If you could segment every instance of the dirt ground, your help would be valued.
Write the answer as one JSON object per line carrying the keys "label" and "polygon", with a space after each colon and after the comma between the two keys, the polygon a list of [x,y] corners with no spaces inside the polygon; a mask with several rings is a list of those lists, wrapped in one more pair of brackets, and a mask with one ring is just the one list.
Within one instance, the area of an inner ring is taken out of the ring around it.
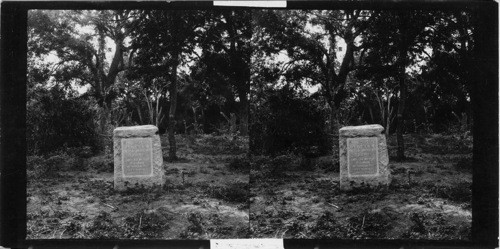
{"label": "dirt ground", "polygon": [[[252,237],[265,238],[328,238],[351,239],[390,239],[465,240],[470,239],[471,225],[472,139],[469,135],[464,137],[449,135],[405,135],[407,160],[400,162],[395,161],[396,142],[394,136],[388,139],[390,155],[390,167],[392,171],[393,180],[388,188],[343,192],[339,191],[339,176],[338,169],[323,169],[319,167],[312,170],[298,170],[286,171],[266,177],[255,177],[252,171],[250,182],[251,189],[250,226]],[[314,160],[319,164],[324,161],[332,161],[328,156]]]}
{"label": "dirt ground", "polygon": [[177,136],[179,161],[173,162],[165,161],[168,154],[168,141],[162,136],[166,182],[163,188],[147,189],[133,189],[123,192],[113,191],[113,171],[101,172],[93,170],[71,171],[60,172],[48,178],[28,179],[27,216],[27,239],[66,239],[75,238],[98,239],[188,239],[229,238],[244,238],[249,235],[248,216],[249,172],[234,166],[235,158],[244,157],[248,150],[248,138],[223,136],[199,135],[195,136]]}
{"label": "dirt ground", "polygon": [[[442,135],[413,135],[405,136],[407,161],[399,162],[395,161],[396,142],[394,137],[389,137],[390,166],[393,179],[388,188],[343,192],[339,190],[338,166],[333,165],[331,156],[312,159],[307,170],[279,158],[271,158],[283,167],[270,169],[271,174],[262,174],[270,168],[259,171],[247,171],[251,166],[265,161],[245,157],[248,151],[248,138],[205,135],[177,137],[179,161],[165,162],[166,182],[162,188],[129,190],[125,192],[113,191],[112,160],[101,164],[111,169],[103,172],[87,166],[85,170],[59,171],[50,177],[28,178],[27,217],[27,239],[67,239],[74,238],[97,239],[197,239],[230,238],[288,238],[393,239],[466,240],[470,238],[471,222],[472,136]],[[168,142],[162,136],[164,159],[168,153]],[[98,162],[103,158],[98,156],[86,159],[86,164]]]}

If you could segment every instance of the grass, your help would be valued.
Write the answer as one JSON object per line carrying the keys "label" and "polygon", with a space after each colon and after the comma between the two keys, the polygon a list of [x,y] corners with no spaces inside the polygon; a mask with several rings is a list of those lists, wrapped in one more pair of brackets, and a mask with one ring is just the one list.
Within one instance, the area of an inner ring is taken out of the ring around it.
{"label": "grass", "polygon": [[[148,188],[141,186],[131,186],[123,192],[115,191],[113,187],[113,172],[109,168],[112,157],[100,155],[83,157],[86,171],[68,167],[64,162],[60,165],[52,164],[65,169],[49,176],[41,172],[35,177],[28,176],[27,207],[27,239],[34,239],[196,239],[231,238],[249,236],[248,223],[248,203],[244,197],[249,195],[248,174],[248,162],[244,144],[247,138],[236,138],[228,137],[218,138],[208,135],[189,137],[178,136],[178,157],[186,159],[173,162],[165,162],[165,185]],[[37,164],[42,165],[41,169],[47,170],[47,157],[29,158],[28,173],[34,173]],[[198,218],[202,227],[196,225]],[[163,148],[163,152],[168,153],[168,148]],[[189,213],[200,213],[191,217]],[[50,159],[55,163],[62,160]],[[162,141],[166,141],[166,137],[161,137]],[[233,146],[231,150],[227,150],[229,146]]]}
{"label": "grass", "polygon": [[225,186],[211,186],[207,188],[207,192],[211,197],[230,202],[235,203],[244,203],[248,201],[250,192],[249,191],[249,184],[241,182],[235,182]]}
{"label": "grass", "polygon": [[[470,169],[471,140],[449,135],[414,136],[410,134],[404,136],[407,143],[406,156],[412,159],[399,162],[390,159],[390,167],[392,174],[392,181],[389,187],[355,189],[351,191],[339,191],[339,175],[334,168],[319,167],[318,159],[313,158],[308,162],[310,167],[294,167],[294,159],[284,163],[286,157],[277,158],[257,156],[252,160],[250,224],[253,237],[260,238],[278,237],[298,239],[304,238],[327,239],[425,239],[434,240],[469,239],[472,217],[470,208],[472,175]],[[272,166],[272,162],[279,162],[283,165],[292,164],[287,167],[278,168],[279,177],[266,176],[263,171]],[[389,152],[394,154],[396,143],[395,137],[389,137],[388,142]],[[440,147],[439,151],[428,152],[432,148]],[[464,143],[457,151],[456,144]]]}

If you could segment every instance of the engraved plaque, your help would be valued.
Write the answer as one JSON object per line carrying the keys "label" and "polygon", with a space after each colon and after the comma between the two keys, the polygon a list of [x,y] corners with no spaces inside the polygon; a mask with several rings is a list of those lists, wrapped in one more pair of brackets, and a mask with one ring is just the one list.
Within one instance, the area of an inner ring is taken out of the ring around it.
{"label": "engraved plaque", "polygon": [[125,138],[121,140],[122,154],[122,168],[124,176],[148,176],[152,175],[153,161],[152,138],[148,137],[149,138]]}
{"label": "engraved plaque", "polygon": [[347,156],[348,174],[351,176],[357,176],[374,175],[378,174],[378,139],[375,137],[368,137],[364,138],[347,138]]}

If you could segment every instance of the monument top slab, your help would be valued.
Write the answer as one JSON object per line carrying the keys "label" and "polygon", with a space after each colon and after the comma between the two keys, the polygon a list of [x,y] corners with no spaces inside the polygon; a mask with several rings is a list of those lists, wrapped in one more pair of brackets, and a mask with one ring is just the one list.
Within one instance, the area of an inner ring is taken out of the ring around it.
{"label": "monument top slab", "polygon": [[131,137],[143,137],[152,136],[158,133],[158,129],[156,126],[152,125],[143,125],[141,126],[120,127],[116,128],[113,132],[114,137],[124,137],[122,138]]}
{"label": "monument top slab", "polygon": [[339,135],[343,137],[356,137],[375,136],[381,134],[384,129],[382,125],[376,124],[370,124],[372,125],[352,126],[348,126],[344,127],[339,130]]}

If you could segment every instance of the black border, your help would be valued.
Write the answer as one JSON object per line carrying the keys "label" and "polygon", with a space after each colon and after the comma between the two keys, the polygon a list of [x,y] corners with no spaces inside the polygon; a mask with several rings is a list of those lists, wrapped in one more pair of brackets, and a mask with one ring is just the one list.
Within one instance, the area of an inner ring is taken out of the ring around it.
{"label": "black border", "polygon": [[[209,240],[166,240],[162,241],[150,240],[141,241],[119,240],[25,240],[26,230],[26,148],[25,133],[26,95],[27,9],[130,9],[134,8],[149,9],[209,9],[214,8],[211,1],[198,1],[166,2],[162,1],[148,2],[117,1],[105,2],[62,1],[58,2],[37,2],[33,1],[13,2],[1,3],[0,118],[1,129],[0,134],[0,245],[7,247],[62,248],[209,248]],[[287,1],[287,9],[379,9],[392,10],[401,9],[448,10],[466,10],[478,13],[482,25],[478,28],[477,53],[475,60],[477,81],[474,89],[480,98],[472,104],[474,113],[473,202],[472,241],[370,240],[357,241],[353,240],[310,240],[284,239],[284,247],[289,248],[493,248],[498,246],[498,158],[498,3],[491,1],[431,1],[427,0],[387,1],[360,0],[356,1],[343,0],[339,1],[292,1]],[[231,7],[216,7],[222,9]]]}

